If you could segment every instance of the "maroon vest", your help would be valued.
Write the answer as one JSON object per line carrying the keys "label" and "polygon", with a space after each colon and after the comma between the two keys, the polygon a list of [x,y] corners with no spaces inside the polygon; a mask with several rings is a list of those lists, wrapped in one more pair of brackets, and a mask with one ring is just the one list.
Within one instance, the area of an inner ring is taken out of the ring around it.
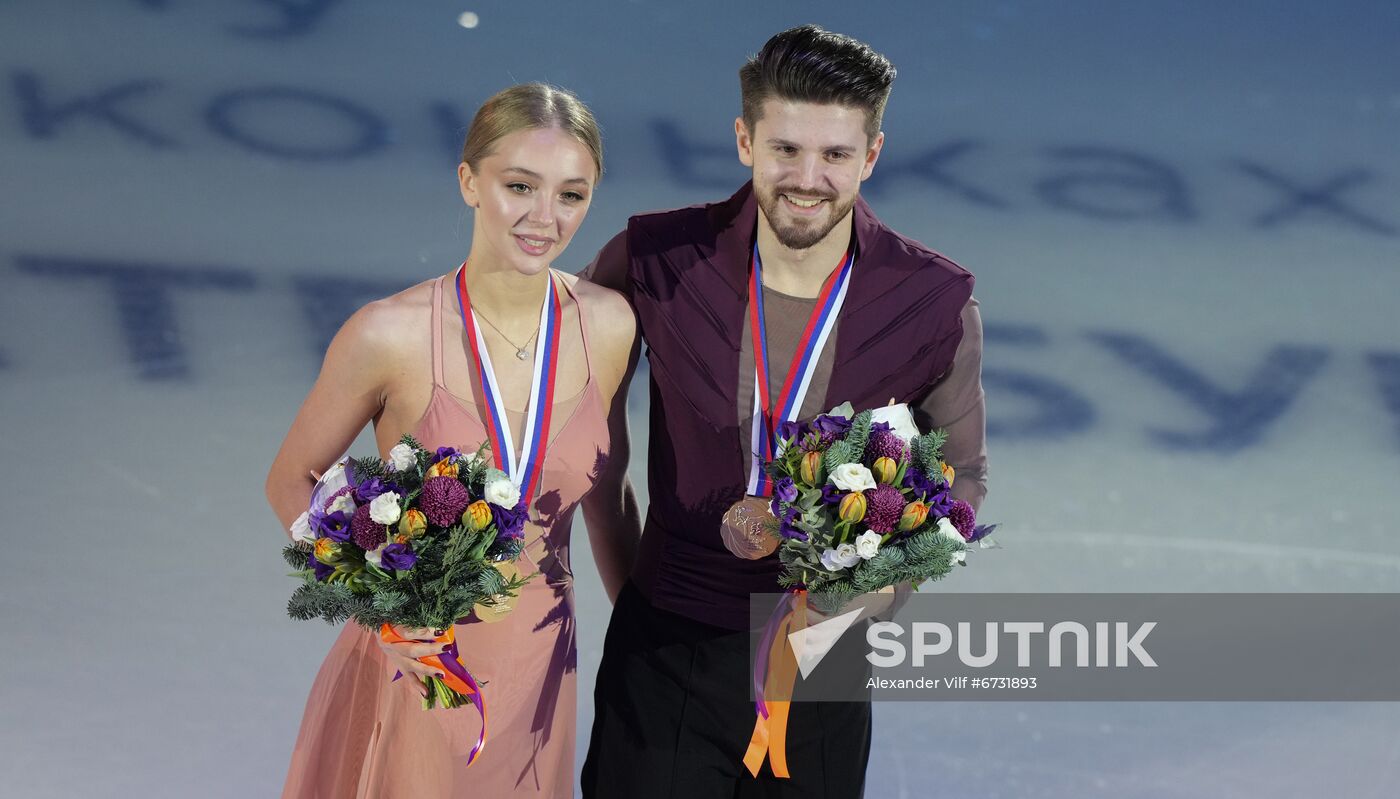
{"label": "maroon vest", "polygon": [[[748,627],[748,594],[779,591],[777,556],[755,561],[739,559],[724,549],[719,532],[722,513],[745,495],[747,469],[738,426],[738,375],[742,334],[746,334],[748,268],[758,214],[750,183],[725,202],[633,216],[627,228],[630,292],[641,324],[650,370],[649,507],[634,581],[656,607],[736,631]],[[973,276],[947,259],[883,225],[862,198],[853,208],[857,259],[834,336],[835,358],[824,408],[850,401],[856,409],[883,406],[891,396],[912,404],[922,399],[949,367],[962,335],[960,314],[972,292]]]}

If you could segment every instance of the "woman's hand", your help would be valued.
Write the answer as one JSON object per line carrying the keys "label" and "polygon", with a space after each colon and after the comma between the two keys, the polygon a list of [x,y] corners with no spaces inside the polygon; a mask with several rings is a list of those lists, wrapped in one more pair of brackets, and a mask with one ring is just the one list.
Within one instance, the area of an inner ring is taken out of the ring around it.
{"label": "woman's hand", "polygon": [[418,691],[424,698],[428,698],[430,690],[422,678],[429,677],[444,678],[442,667],[419,662],[418,658],[431,656],[443,653],[450,644],[432,639],[441,637],[444,631],[427,628],[409,628],[396,626],[392,628],[402,637],[411,640],[395,643],[386,642],[381,636],[376,638],[378,645],[384,653],[391,669],[413,677]]}

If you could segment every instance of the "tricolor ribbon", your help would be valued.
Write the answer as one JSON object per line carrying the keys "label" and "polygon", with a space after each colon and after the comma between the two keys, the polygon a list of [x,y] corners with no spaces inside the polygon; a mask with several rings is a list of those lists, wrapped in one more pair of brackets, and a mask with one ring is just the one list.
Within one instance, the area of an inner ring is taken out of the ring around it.
{"label": "tricolor ribbon", "polygon": [[[806,629],[807,592],[803,589],[796,589],[785,594],[771,615],[759,641],[753,673],[753,685],[755,693],[756,721],[743,761],[752,776],[758,776],[765,758],[769,759],[773,774],[780,778],[790,778],[785,751],[787,726],[790,704],[798,665],[788,636]],[[782,696],[788,699],[768,699],[773,696]]]}
{"label": "tricolor ribbon", "polygon": [[[443,670],[442,682],[450,689],[469,698],[480,714],[482,722],[478,739],[467,757],[467,766],[472,765],[484,748],[487,737],[487,712],[480,687],[461,661],[455,638],[455,627],[448,626],[444,634],[433,639],[433,643],[444,643],[448,645],[442,653],[417,658],[418,662]],[[399,643],[417,640],[402,637],[392,625],[384,624],[381,628],[381,638],[387,643]],[[396,672],[393,682],[403,677],[402,672]]]}
{"label": "tricolor ribbon", "polygon": [[826,279],[799,342],[779,393],[770,397],[768,352],[762,288],[762,265],[756,243],[752,252],[749,285],[750,322],[755,368],[751,467],[747,493],[754,496],[772,496],[774,483],[764,467],[777,457],[776,428],[782,422],[795,420],[799,415],[822,351],[835,325],[845,299],[855,258],[854,249],[849,250],[839,265]]}
{"label": "tricolor ribbon", "polygon": [[545,297],[541,307],[539,334],[536,341],[534,368],[524,430],[524,440],[518,457],[515,447],[503,399],[485,342],[471,306],[465,280],[466,262],[457,272],[456,285],[460,309],[467,335],[469,353],[477,370],[484,397],[484,423],[497,469],[501,469],[520,490],[523,501],[528,506],[539,484],[545,460],[556,385],[560,337],[561,304],[552,273],[548,275]]}

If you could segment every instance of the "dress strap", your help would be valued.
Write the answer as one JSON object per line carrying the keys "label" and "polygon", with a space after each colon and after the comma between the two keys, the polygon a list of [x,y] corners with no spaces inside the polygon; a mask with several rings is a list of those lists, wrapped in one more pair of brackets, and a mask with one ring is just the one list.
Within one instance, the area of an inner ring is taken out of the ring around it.
{"label": "dress strap", "polygon": [[432,295],[431,328],[432,332],[431,341],[431,348],[433,367],[433,378],[435,386],[445,387],[443,360],[442,328],[441,307],[445,276],[440,276],[434,281]]}
{"label": "dress strap", "polygon": [[580,332],[589,376],[589,384],[593,384],[594,370],[594,365],[589,344],[589,338],[583,305],[579,300],[578,295],[570,285],[568,279],[561,276],[559,282],[565,289],[574,301],[578,312]]}

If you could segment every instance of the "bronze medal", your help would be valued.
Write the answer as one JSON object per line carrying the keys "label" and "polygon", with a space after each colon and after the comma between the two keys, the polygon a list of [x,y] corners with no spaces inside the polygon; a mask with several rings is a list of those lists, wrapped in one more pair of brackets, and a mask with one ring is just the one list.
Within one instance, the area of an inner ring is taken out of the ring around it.
{"label": "bronze medal", "polygon": [[768,529],[773,517],[770,511],[770,499],[758,496],[748,496],[732,505],[722,518],[721,531],[723,541],[727,549],[736,556],[746,559],[760,559],[773,553],[778,548],[779,538]]}
{"label": "bronze medal", "polygon": [[[510,596],[499,594],[493,598],[492,604],[479,603],[474,606],[474,614],[478,620],[484,623],[495,623],[505,618],[516,605],[518,601],[518,596]],[[507,582],[522,575],[514,561],[497,561],[492,564],[495,569],[500,572]]]}

